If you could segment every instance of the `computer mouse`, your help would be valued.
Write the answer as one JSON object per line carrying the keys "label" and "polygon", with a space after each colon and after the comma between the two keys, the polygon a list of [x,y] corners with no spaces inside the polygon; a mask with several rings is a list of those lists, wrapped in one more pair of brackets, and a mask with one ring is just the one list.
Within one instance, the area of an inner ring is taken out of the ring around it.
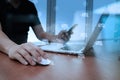
{"label": "computer mouse", "polygon": [[41,59],[40,63],[39,61],[38,63],[42,65],[49,65],[51,62],[51,60],[42,58]]}
{"label": "computer mouse", "polygon": [[38,62],[33,56],[33,60],[39,64],[42,65],[47,66],[45,65],[50,65],[51,64],[51,60],[43,58],[40,59],[42,60]]}

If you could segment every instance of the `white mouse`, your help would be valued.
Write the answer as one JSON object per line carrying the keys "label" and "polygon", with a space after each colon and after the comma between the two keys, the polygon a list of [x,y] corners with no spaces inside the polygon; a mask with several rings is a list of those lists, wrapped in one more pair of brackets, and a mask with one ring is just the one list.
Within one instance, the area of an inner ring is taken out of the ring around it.
{"label": "white mouse", "polygon": [[49,65],[51,62],[51,60],[42,58],[41,59],[40,63],[39,61],[38,63],[42,65]]}
{"label": "white mouse", "polygon": [[47,59],[41,58],[41,60],[42,61],[38,62],[37,61],[33,56],[33,60],[39,64],[42,65],[47,65],[51,64],[51,60]]}

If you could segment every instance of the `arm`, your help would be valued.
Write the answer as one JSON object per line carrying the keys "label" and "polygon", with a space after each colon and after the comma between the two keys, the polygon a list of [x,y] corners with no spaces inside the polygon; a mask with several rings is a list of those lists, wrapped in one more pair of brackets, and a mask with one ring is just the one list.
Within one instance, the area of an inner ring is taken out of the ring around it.
{"label": "arm", "polygon": [[1,23],[0,25],[0,51],[4,52],[4,53],[8,54],[9,51],[8,51],[11,46],[16,45],[18,45],[12,41],[6,36],[2,30]]}
{"label": "arm", "polygon": [[45,58],[44,55],[45,57],[45,53],[36,46],[31,43],[26,43],[19,45],[10,40],[2,30],[1,23],[0,25],[0,51],[1,51],[8,55],[11,59],[15,59],[22,63],[22,64],[27,65],[27,64],[34,65],[36,64],[33,59],[32,56],[36,58],[36,60],[40,61],[41,60],[41,56]]}
{"label": "arm", "polygon": [[53,35],[48,33],[44,31],[41,24],[37,25],[33,27],[32,28],[35,33],[35,34],[39,40],[46,39],[51,42],[56,42],[63,43],[69,40],[70,36],[71,35],[68,35],[67,31],[62,31],[57,35]]}
{"label": "arm", "polygon": [[31,10],[32,12],[31,13],[33,14],[32,25],[31,25],[34,32],[36,36],[39,40],[46,39],[50,42],[57,42],[64,43],[69,40],[70,36],[71,35],[68,35],[67,31],[62,31],[57,35],[53,35],[45,32],[42,27],[41,23],[38,17],[37,11],[33,3],[32,6]]}

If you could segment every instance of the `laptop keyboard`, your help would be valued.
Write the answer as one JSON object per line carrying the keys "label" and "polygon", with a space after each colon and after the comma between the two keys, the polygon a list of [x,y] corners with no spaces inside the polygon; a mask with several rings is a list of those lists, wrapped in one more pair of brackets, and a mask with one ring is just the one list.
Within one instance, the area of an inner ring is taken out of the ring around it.
{"label": "laptop keyboard", "polygon": [[72,44],[70,45],[65,45],[59,49],[66,50],[75,51],[79,51],[82,47],[83,48],[84,45],[76,44]]}
{"label": "laptop keyboard", "polygon": [[78,54],[83,53],[81,51],[83,47],[83,44],[64,44],[66,45],[55,43],[51,43],[53,44],[42,46],[41,48],[42,50],[51,52],[55,52],[67,54]]}

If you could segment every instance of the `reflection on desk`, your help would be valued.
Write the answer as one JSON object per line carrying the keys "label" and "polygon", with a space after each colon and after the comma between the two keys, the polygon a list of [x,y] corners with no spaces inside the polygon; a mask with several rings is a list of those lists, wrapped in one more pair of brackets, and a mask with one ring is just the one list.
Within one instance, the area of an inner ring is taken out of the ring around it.
{"label": "reflection on desk", "polygon": [[98,46],[94,48],[95,56],[86,56],[85,59],[82,58],[78,56],[70,55],[59,54],[53,53],[49,53],[48,51],[47,55],[50,57],[48,58],[54,62],[54,64],[47,66],[42,66],[38,65],[34,66],[27,65],[29,66],[25,66],[16,61],[9,59],[7,55],[6,55],[1,52],[0,53],[0,80],[120,80],[120,75],[119,77],[120,71],[120,65],[119,56],[120,56],[119,52],[114,51],[114,54],[112,50],[111,52],[105,50],[105,47],[103,50],[103,47],[99,46]]}

